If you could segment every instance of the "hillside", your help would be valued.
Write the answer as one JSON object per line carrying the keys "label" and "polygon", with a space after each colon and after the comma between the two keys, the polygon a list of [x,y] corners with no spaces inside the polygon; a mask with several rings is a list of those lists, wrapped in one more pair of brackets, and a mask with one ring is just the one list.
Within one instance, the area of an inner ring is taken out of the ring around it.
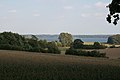
{"label": "hillside", "polygon": [[120,60],[118,59],[114,59],[96,58],[86,57],[70,56],[54,54],[47,54],[27,52],[17,51],[8,51],[0,50],[0,79],[3,80],[119,80],[120,78],[119,76],[120,72]]}

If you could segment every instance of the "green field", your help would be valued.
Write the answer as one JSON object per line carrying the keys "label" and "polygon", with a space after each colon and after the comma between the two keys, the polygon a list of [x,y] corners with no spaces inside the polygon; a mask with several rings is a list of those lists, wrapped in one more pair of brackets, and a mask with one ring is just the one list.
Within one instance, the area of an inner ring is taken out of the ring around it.
{"label": "green field", "polygon": [[120,60],[118,59],[112,59],[98,58],[86,57],[70,56],[53,54],[49,54],[45,53],[46,54],[36,53],[27,52],[15,51],[5,51],[1,50],[0,53],[0,80],[120,80]]}

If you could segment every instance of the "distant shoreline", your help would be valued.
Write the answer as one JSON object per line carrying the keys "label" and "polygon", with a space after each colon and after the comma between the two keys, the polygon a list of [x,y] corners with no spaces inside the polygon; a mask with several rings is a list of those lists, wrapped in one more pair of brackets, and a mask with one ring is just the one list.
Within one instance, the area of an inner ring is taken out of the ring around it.
{"label": "distant shoreline", "polygon": [[[76,39],[81,39],[85,42],[107,42],[108,37],[112,35],[71,35],[73,36],[73,40]],[[43,39],[41,40],[54,41],[58,41],[59,39],[58,40],[59,35],[35,35],[39,40]]]}

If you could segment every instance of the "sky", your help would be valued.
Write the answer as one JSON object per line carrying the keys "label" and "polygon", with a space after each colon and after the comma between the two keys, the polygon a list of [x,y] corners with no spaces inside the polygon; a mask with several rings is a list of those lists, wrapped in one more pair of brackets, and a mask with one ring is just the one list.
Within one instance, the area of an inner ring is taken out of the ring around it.
{"label": "sky", "polygon": [[108,24],[106,20],[106,17],[108,13],[109,13],[107,8],[105,7],[112,1],[110,0],[0,0],[0,32],[9,31],[21,34],[58,34],[62,32],[67,32],[73,34],[80,34],[78,35],[85,34],[89,34],[87,35],[94,34],[119,34],[120,32],[120,20],[116,27],[112,24]]}

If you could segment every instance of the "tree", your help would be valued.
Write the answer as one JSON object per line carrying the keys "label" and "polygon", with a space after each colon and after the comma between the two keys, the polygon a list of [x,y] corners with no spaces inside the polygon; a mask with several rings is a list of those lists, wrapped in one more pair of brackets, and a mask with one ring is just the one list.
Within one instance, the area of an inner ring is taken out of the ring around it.
{"label": "tree", "polygon": [[47,44],[48,44],[47,40],[39,40],[38,42],[40,47],[43,48],[47,48]]}
{"label": "tree", "polygon": [[16,33],[8,32],[2,32],[4,33],[0,33],[0,49],[14,50],[23,50],[23,48],[25,45],[25,38],[20,35]]}
{"label": "tree", "polygon": [[72,45],[73,48],[78,49],[82,48],[83,47],[83,43],[85,43],[80,39],[75,39]]}
{"label": "tree", "polygon": [[93,48],[99,49],[101,46],[102,45],[98,42],[94,42],[93,46],[95,47]]}
{"label": "tree", "polygon": [[37,40],[39,39],[34,35],[31,35],[32,39]]}
{"label": "tree", "polygon": [[64,48],[65,47],[70,46],[72,42],[73,38],[71,34],[67,33],[60,33],[59,38],[58,38]]}
{"label": "tree", "polygon": [[48,42],[48,47],[47,45],[48,51],[48,53],[60,54],[61,52],[58,48],[54,41],[50,42]]}
{"label": "tree", "polygon": [[112,1],[107,7],[109,8],[110,14],[109,13],[106,19],[109,23],[113,22],[111,21],[113,16],[114,19],[113,24],[116,25],[118,21],[120,18],[119,19],[119,14],[117,13],[120,13],[120,0],[112,0]]}

